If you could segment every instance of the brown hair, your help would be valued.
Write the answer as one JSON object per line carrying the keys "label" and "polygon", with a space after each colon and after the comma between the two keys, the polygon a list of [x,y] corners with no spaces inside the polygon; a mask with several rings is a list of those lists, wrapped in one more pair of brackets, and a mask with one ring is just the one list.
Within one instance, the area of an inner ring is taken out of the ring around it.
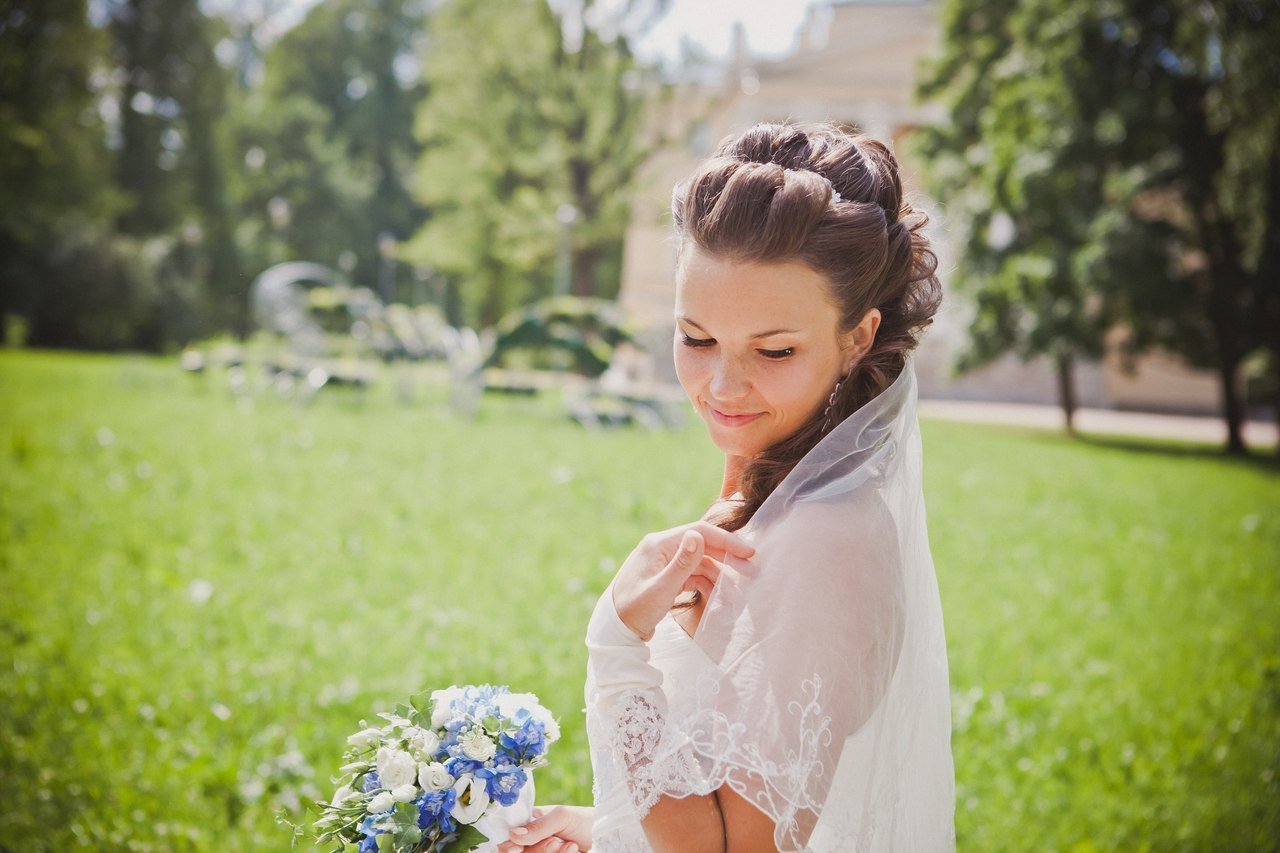
{"label": "brown hair", "polygon": [[[741,262],[803,262],[826,278],[840,314],[840,332],[850,332],[872,307],[883,315],[872,345],[841,382],[830,414],[832,427],[887,388],[903,369],[907,355],[941,304],[942,290],[936,275],[937,261],[923,232],[928,218],[904,200],[897,161],[888,146],[864,134],[849,134],[830,124],[807,126],[758,124],[736,138],[727,138],[693,176],[675,188],[672,207],[680,250],[690,241],[708,253]],[[748,462],[741,481],[743,501],[713,521],[727,530],[738,530],[748,522],[767,497],[823,435],[825,414],[821,409],[791,435],[770,446]]]}

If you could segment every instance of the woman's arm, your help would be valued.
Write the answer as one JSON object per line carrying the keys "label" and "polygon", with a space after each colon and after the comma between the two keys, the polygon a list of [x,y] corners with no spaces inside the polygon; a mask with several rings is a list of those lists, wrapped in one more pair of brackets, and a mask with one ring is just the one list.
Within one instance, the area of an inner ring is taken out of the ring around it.
{"label": "woman's arm", "polygon": [[775,853],[773,821],[727,786],[723,786],[710,795],[702,796],[693,795],[683,798],[661,797],[641,823],[650,846],[658,853],[673,851],[697,853]]}
{"label": "woman's arm", "polygon": [[[642,823],[649,844],[656,851],[690,851],[694,853],[771,853],[776,850],[773,841],[774,824],[764,814],[725,785],[711,795],[678,798],[662,797],[652,808]],[[512,831],[511,841],[502,846],[503,853],[516,853],[523,850],[533,853],[583,853],[592,847],[591,830],[593,810],[587,807],[555,806],[538,810],[533,821]]]}
{"label": "woman's arm", "polygon": [[624,775],[649,845],[656,851],[704,851],[716,853],[773,849],[773,823],[726,787],[707,795],[671,796],[670,783],[692,770],[696,761],[679,742],[682,735],[670,728],[660,674],[649,664],[647,642],[680,593],[694,589],[707,596],[723,571],[730,570],[723,561],[730,555],[745,559],[755,552],[742,538],[704,522],[647,537],[625,562],[598,605],[588,630],[591,669],[597,683],[596,714],[603,724],[601,733],[610,743],[613,762]]}

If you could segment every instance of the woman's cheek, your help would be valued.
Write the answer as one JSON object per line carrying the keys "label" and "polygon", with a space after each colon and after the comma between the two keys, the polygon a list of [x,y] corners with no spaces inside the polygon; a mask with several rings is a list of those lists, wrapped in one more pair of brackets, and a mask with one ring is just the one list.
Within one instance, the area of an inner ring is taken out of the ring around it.
{"label": "woman's cheek", "polygon": [[677,343],[675,347],[674,360],[677,377],[686,394],[690,399],[695,401],[702,384],[701,380],[706,371],[704,358],[700,358],[698,354],[689,347]]}

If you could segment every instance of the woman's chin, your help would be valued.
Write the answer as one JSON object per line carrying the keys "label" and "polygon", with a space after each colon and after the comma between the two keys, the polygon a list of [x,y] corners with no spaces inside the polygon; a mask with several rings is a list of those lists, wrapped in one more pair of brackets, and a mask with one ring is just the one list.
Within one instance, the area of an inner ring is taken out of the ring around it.
{"label": "woman's chin", "polygon": [[748,458],[753,457],[763,449],[757,441],[752,441],[749,437],[738,434],[726,434],[722,428],[718,428],[714,425],[708,425],[708,433],[714,445],[722,452],[728,456],[738,456]]}

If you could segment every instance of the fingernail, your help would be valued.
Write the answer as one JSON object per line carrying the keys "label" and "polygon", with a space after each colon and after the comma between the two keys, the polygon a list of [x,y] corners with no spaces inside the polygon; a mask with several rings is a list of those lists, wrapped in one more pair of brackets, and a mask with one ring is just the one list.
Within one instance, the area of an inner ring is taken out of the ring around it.
{"label": "fingernail", "polygon": [[510,830],[510,834],[514,836],[523,836],[527,834],[528,830],[523,827],[515,827]]}
{"label": "fingernail", "polygon": [[696,550],[696,541],[691,534],[686,534],[683,549],[686,552],[691,553]]}

